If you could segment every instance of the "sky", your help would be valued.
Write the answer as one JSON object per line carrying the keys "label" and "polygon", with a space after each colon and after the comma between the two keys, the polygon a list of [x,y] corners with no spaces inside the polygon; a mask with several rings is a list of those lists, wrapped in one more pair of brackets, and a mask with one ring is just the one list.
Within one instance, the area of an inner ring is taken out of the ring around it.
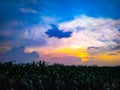
{"label": "sky", "polygon": [[120,6],[120,0],[0,0],[0,62],[5,62],[9,61],[14,60],[18,63],[28,63],[34,61],[38,61],[40,60],[45,61],[51,64],[58,63],[68,65],[87,65],[110,66],[116,66],[120,65],[120,10],[119,12]]}

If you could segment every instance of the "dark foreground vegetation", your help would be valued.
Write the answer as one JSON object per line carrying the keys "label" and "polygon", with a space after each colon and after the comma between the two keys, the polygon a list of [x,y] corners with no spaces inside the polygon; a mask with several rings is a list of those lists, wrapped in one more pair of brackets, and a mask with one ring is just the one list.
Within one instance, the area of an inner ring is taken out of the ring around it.
{"label": "dark foreground vegetation", "polygon": [[120,90],[120,68],[119,66],[115,67],[106,67],[88,66],[66,66],[57,64],[51,65],[46,65],[46,63],[44,62],[40,62],[28,64],[14,64],[11,62],[8,63],[0,64],[0,90]]}

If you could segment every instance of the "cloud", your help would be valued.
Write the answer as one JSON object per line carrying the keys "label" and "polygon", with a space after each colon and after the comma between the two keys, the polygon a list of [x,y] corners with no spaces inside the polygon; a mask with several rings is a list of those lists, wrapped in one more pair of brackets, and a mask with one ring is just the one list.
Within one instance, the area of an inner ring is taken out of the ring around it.
{"label": "cloud", "polygon": [[53,37],[62,38],[67,38],[71,37],[72,32],[71,31],[65,32],[62,31],[64,30],[59,30],[57,26],[52,24],[51,27],[52,25],[52,29],[49,29],[49,30],[45,32],[49,37]]}
{"label": "cloud", "polygon": [[0,60],[3,60],[0,62],[6,62],[14,60],[17,62],[15,63],[26,63],[31,62],[35,60],[39,60],[39,56],[37,52],[26,53],[25,51],[25,47],[23,46],[19,47],[14,47],[10,50],[7,51],[7,52],[0,54]]}
{"label": "cloud", "polygon": [[24,13],[32,13],[36,14],[38,12],[36,10],[29,8],[20,8],[19,10]]}
{"label": "cloud", "polygon": [[[85,57],[83,64],[85,64],[85,62],[89,64],[91,63],[92,64],[103,65],[107,65],[108,62],[109,65],[113,65],[112,62],[115,64],[117,64],[118,61],[119,63],[118,56],[117,57],[116,55],[114,59],[109,56],[105,55],[103,55],[103,56],[108,57],[110,58],[102,58],[102,53],[105,53],[111,51],[111,48],[112,50],[113,46],[117,46],[119,44],[114,40],[120,40],[120,32],[118,30],[120,22],[120,19],[116,20],[108,18],[96,18],[90,17],[83,15],[81,16],[75,17],[73,20],[69,21],[62,22],[58,24],[58,28],[59,30],[63,30],[63,32],[67,32],[71,31],[72,33],[71,37],[67,38],[63,38],[59,39],[60,38],[52,37],[47,39],[48,44],[49,45],[45,47],[45,49],[52,48],[51,50],[59,50],[61,48],[68,47],[75,50],[79,50],[81,48],[85,48],[84,52],[86,52],[88,57]],[[77,54],[74,55],[74,57],[79,57],[84,59],[84,54],[80,53],[80,51],[78,51]],[[68,50],[64,50],[60,53],[66,52],[68,51],[70,56],[70,51]],[[90,61],[94,58],[90,58],[93,57],[94,57],[94,55],[96,60]],[[97,62],[97,60],[99,57],[100,59]],[[42,51],[41,49],[41,52],[44,52],[44,50]],[[98,54],[101,56],[96,56]],[[110,59],[110,62],[109,60],[107,61],[107,59]],[[73,50],[72,53],[74,54]],[[89,51],[88,49],[89,47]],[[114,61],[115,59],[115,63]],[[95,61],[95,63],[93,62]],[[100,64],[99,63],[100,61]]]}
{"label": "cloud", "polygon": [[[46,17],[48,16],[42,16],[41,19],[38,24],[29,26],[24,25],[24,22],[22,21],[13,20],[7,23],[5,27],[2,30],[1,28],[0,35],[0,49],[1,47],[3,48],[7,47],[11,48],[9,47],[19,46],[21,45],[33,47],[38,46],[45,46],[47,44],[47,40],[48,36],[44,33],[50,28],[50,25],[48,24],[52,23],[55,24],[57,20],[55,19],[57,18]],[[0,51],[2,50],[1,48]]]}
{"label": "cloud", "polygon": [[100,51],[95,53],[94,51],[95,54],[91,54],[89,58],[89,60],[88,60],[84,63],[83,64],[89,65],[93,65],[94,63],[94,65],[107,66],[105,65],[110,66],[120,65],[120,58],[119,60],[120,56],[120,50],[113,50],[109,49],[109,50],[106,51],[106,50],[102,52],[100,52]]}
{"label": "cloud", "polygon": [[100,49],[100,47],[96,47],[92,46],[90,47],[88,47],[87,50],[89,50]]}
{"label": "cloud", "polygon": [[110,56],[115,55],[119,55],[116,53],[111,53],[107,55],[112,55]]}
{"label": "cloud", "polygon": [[52,24],[56,24],[57,23],[57,19],[56,18],[46,17],[48,16],[43,16],[42,15],[41,20],[38,24],[27,27],[24,29],[24,33],[22,33],[22,37],[26,38],[27,39],[37,39],[42,38],[47,39],[47,34],[46,36],[45,32],[52,27],[50,27],[51,22]]}
{"label": "cloud", "polygon": [[118,46],[116,46],[111,49],[113,50],[120,50],[120,45]]}
{"label": "cloud", "polygon": [[[89,17],[84,15],[80,15],[82,16],[75,17],[73,20],[60,23],[58,26],[58,28],[64,30],[64,32],[69,31],[73,32],[72,36],[69,38],[64,40],[66,41],[63,41],[70,44],[68,45],[74,45],[86,47],[94,46],[97,47],[103,47],[111,45],[115,45],[119,43],[116,42],[120,41],[120,32],[118,30],[118,25],[120,25],[120,21],[119,19],[117,20],[112,19],[108,18],[109,19],[105,18],[97,18]],[[81,29],[79,31],[79,28],[83,28]]]}

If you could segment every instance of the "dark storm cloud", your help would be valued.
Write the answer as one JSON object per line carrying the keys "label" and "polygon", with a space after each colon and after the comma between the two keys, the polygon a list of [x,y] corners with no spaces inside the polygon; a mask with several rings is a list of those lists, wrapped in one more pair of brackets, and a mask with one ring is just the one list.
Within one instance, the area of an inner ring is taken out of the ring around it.
{"label": "dark storm cloud", "polygon": [[10,50],[2,54],[0,54],[0,60],[3,60],[0,62],[6,62],[14,60],[17,62],[15,63],[24,63],[31,62],[35,60],[38,60],[39,58],[39,56],[37,52],[26,53],[25,51],[25,47],[23,46],[19,47],[14,47]]}
{"label": "dark storm cloud", "polygon": [[120,32],[120,29],[117,30]]}
{"label": "dark storm cloud", "polygon": [[51,27],[52,25],[52,29],[49,29],[49,30],[45,32],[49,37],[53,37],[62,38],[67,38],[71,37],[72,32],[68,31],[70,32],[64,32],[63,30],[59,30],[57,26],[52,24]]}
{"label": "dark storm cloud", "polygon": [[120,44],[120,39],[113,39],[112,41],[116,43],[116,44]]}
{"label": "dark storm cloud", "polygon": [[112,56],[120,54],[118,53],[111,53],[109,54],[108,55]]}
{"label": "dark storm cloud", "polygon": [[102,47],[98,47],[92,46],[90,47],[88,47],[87,50],[91,50],[100,49]]}
{"label": "dark storm cloud", "polygon": [[120,45],[118,46],[117,46],[111,49],[114,50],[120,50]]}

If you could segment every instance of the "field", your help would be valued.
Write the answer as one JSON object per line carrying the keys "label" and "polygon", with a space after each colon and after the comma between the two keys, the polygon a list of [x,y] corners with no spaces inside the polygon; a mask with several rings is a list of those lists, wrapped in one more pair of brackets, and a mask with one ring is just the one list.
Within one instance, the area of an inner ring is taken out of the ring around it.
{"label": "field", "polygon": [[42,61],[35,63],[36,62],[24,64],[13,64],[13,62],[3,63],[5,64],[0,63],[0,90],[67,90],[65,89],[70,90],[120,90],[120,66],[112,67],[107,67],[89,66],[66,66],[58,64],[51,65],[47,65],[45,62],[41,62]]}

